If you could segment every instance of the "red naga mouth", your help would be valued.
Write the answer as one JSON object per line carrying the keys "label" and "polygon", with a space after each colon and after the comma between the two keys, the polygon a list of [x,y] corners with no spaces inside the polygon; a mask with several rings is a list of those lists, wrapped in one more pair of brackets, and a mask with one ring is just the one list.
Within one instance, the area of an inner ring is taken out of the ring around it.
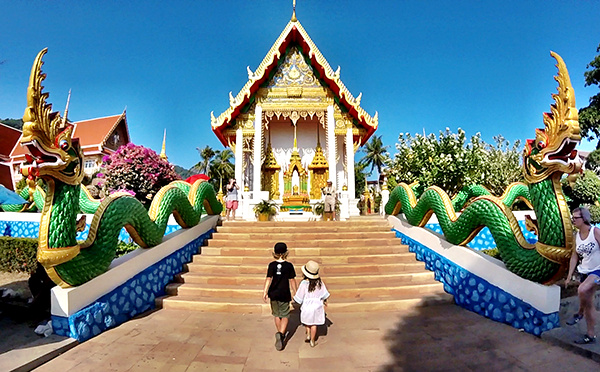
{"label": "red naga mouth", "polygon": [[551,163],[556,162],[568,163],[574,160],[578,157],[578,153],[576,147],[580,141],[575,141],[570,139],[566,139],[562,144],[560,148],[555,151],[546,155],[546,160]]}
{"label": "red naga mouth", "polygon": [[35,167],[40,166],[51,165],[55,165],[60,163],[61,161],[58,156],[47,152],[42,148],[38,144],[36,140],[29,142],[21,144],[26,147],[30,153],[25,155],[27,163],[31,164]]}

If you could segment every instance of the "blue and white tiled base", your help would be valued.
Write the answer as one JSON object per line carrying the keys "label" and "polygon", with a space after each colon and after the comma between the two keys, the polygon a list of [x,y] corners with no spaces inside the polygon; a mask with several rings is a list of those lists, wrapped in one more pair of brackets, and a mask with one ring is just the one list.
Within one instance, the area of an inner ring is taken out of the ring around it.
{"label": "blue and white tiled base", "polygon": [[182,271],[183,264],[191,261],[194,254],[198,253],[203,242],[211,236],[214,229],[210,229],[178,250],[165,257],[132,277],[127,281],[70,316],[62,316],[52,315],[52,325],[55,333],[59,335],[74,338],[81,342],[91,338],[110,328],[116,327],[143,312],[155,308],[155,298],[165,294],[165,286],[172,281],[174,276]]}
{"label": "blue and white tiled base", "polygon": [[[38,238],[39,234],[39,221],[40,219],[39,214],[33,214],[29,213],[27,214],[37,216],[37,221],[15,220],[0,220],[0,236],[6,236],[24,238]],[[85,230],[77,233],[76,239],[80,241],[87,239],[89,232],[90,224],[87,224]],[[119,235],[119,240],[126,242],[131,242],[131,237],[124,227],[122,228]],[[182,228],[178,225],[167,225],[167,227],[164,235],[167,235]]]}
{"label": "blue and white tiled base", "polygon": [[496,321],[504,323],[538,336],[543,332],[559,326],[559,317],[558,312],[547,314],[543,313],[527,303],[461,267],[418,242],[410,238],[397,230],[393,230],[403,243],[409,246],[409,251],[415,253],[417,260],[424,262],[427,269],[435,272],[435,279],[443,283],[445,292],[453,295],[457,305]]}

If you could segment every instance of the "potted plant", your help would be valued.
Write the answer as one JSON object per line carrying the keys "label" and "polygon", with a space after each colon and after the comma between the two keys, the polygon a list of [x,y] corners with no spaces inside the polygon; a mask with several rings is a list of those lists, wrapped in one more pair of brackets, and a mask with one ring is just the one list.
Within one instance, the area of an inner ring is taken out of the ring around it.
{"label": "potted plant", "polygon": [[[313,214],[323,217],[324,213],[324,202],[322,201],[318,201],[320,202],[316,202],[313,206]],[[336,215],[339,216],[341,207],[341,201],[336,199],[336,203],[335,207],[336,211]]]}
{"label": "potted plant", "polygon": [[278,208],[277,204],[271,200],[262,200],[254,206],[254,210],[255,214],[258,218],[259,221],[266,221],[270,220],[271,216],[277,215]]}

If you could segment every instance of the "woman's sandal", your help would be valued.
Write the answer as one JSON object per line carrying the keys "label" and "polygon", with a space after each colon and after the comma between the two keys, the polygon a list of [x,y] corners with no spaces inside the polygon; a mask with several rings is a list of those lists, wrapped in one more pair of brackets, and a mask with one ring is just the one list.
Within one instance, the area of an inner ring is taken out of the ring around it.
{"label": "woman's sandal", "polygon": [[578,314],[580,313],[575,313],[570,319],[566,321],[566,324],[570,326],[577,324],[582,318],[583,320],[583,315]]}
{"label": "woman's sandal", "polygon": [[575,340],[574,343],[577,344],[592,344],[596,342],[596,337],[594,336],[590,336],[586,334],[585,334],[582,339]]}

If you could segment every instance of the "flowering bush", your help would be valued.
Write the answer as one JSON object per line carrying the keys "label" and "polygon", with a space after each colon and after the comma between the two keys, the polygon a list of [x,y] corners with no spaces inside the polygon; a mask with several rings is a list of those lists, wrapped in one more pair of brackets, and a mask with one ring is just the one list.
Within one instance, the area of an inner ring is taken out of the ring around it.
{"label": "flowering bush", "polygon": [[399,139],[396,145],[397,152],[392,160],[388,178],[391,188],[400,182],[410,183],[417,180],[422,187],[438,186],[444,190],[451,196],[455,194],[466,185],[479,184],[486,186],[494,193],[498,195],[512,182],[523,179],[519,163],[520,159],[518,150],[519,142],[515,143],[511,149],[508,143],[502,136],[495,137],[496,145],[494,146],[484,143],[479,133],[471,137],[470,142],[466,142],[465,132],[459,128],[457,134],[452,133],[448,127],[444,132],[440,131],[439,138],[432,134],[428,136],[417,134],[413,137],[408,133],[399,135]]}
{"label": "flowering bush", "polygon": [[119,191],[129,192],[144,204],[149,205],[153,197],[162,187],[175,180],[180,179],[169,162],[161,158],[153,150],[130,143],[120,147],[117,151],[110,156],[103,157],[104,178],[103,189],[106,195]]}

